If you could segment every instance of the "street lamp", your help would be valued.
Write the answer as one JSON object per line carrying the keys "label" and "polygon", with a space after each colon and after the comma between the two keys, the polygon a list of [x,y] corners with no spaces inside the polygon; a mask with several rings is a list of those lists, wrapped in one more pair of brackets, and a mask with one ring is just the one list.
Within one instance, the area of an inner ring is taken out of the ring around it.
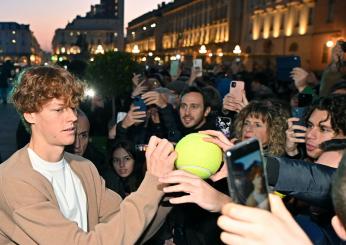
{"label": "street lamp", "polygon": [[200,50],[199,48],[199,53],[202,54],[206,54],[207,52],[206,46],[205,45],[201,45]]}
{"label": "street lamp", "polygon": [[97,47],[95,51],[95,54],[104,54],[104,50],[101,44],[97,45]]}
{"label": "street lamp", "polygon": [[134,45],[132,51],[133,54],[137,54],[141,52],[140,51],[138,45]]}
{"label": "street lamp", "polygon": [[239,45],[236,45],[234,49],[233,48],[233,53],[237,55],[241,54],[242,51],[241,50]]}
{"label": "street lamp", "polygon": [[333,41],[329,40],[326,42],[326,46],[329,48],[333,47],[334,45]]}

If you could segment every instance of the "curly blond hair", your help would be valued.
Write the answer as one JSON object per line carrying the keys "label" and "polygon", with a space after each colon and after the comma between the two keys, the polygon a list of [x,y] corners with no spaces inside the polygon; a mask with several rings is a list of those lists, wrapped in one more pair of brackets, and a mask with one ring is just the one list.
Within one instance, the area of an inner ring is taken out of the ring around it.
{"label": "curly blond hair", "polygon": [[245,107],[241,110],[234,121],[233,128],[236,138],[241,139],[245,120],[250,116],[254,117],[261,120],[267,123],[268,140],[268,144],[264,146],[265,150],[265,154],[272,156],[282,156],[285,152],[286,136],[285,132],[287,128],[287,120],[289,117],[289,111],[284,108],[280,103],[274,103],[269,100],[264,100],[262,101],[252,101]]}
{"label": "curly blond hair", "polygon": [[[54,66],[35,66],[37,67],[32,67],[25,70],[21,73],[18,79],[12,95],[12,100],[17,110],[21,114],[26,113],[39,112],[42,108],[43,105],[53,98],[62,99],[66,102],[66,106],[73,107],[77,107],[79,104],[84,94],[84,85],[73,77],[68,71],[60,67]],[[24,122],[26,126],[28,126],[25,121]]]}
{"label": "curly blond hair", "polygon": [[66,70],[60,67],[52,66],[39,66],[33,67],[27,69],[22,72],[14,89],[12,97],[13,102],[16,108],[20,113],[29,112],[37,112],[41,110],[43,104],[54,98],[64,99],[67,106],[71,106],[75,107],[79,105],[84,93],[84,87],[82,83],[77,80]]}

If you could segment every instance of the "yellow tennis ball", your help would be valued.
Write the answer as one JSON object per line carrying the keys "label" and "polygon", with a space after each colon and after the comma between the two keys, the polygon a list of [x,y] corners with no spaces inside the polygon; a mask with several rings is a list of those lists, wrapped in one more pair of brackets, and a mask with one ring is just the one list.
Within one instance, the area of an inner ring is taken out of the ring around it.
{"label": "yellow tennis ball", "polygon": [[175,148],[178,155],[175,164],[176,168],[189,172],[203,179],[207,179],[217,171],[220,167],[222,160],[222,152],[220,148],[216,145],[212,143],[204,141],[203,138],[212,137],[206,134],[196,133],[192,133],[182,138],[177,144]]}

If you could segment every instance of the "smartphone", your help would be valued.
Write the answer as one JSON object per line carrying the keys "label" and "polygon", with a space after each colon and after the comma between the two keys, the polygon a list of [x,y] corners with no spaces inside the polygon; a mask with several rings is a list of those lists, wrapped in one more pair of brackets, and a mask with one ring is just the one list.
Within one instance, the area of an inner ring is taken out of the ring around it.
{"label": "smartphone", "polygon": [[230,95],[237,101],[241,102],[242,100],[242,95],[244,88],[244,81],[231,81],[229,91]]}
{"label": "smartphone", "polygon": [[313,100],[313,98],[312,94],[300,93],[298,95],[298,107],[307,107],[311,105]]}
{"label": "smartphone", "polygon": [[247,140],[243,141],[227,151],[226,152],[226,159],[228,170],[228,185],[230,194],[234,202],[244,205],[254,207],[270,210],[270,207],[268,195],[268,187],[261,145],[257,138],[252,138]]}
{"label": "smartphone", "polygon": [[301,65],[301,60],[299,56],[281,56],[276,58],[276,65],[277,69],[276,71],[277,79],[280,81],[293,82],[293,80],[291,77],[291,73],[293,69],[293,68],[300,67]]}
{"label": "smartphone", "polygon": [[[305,123],[305,116],[308,109],[308,107],[293,107],[291,111],[292,117],[300,118],[299,119],[299,121],[294,122],[295,125],[306,126]],[[294,130],[294,132],[298,133],[302,133],[305,131],[299,130]],[[297,137],[299,138],[303,138],[304,140],[304,137]]]}
{"label": "smartphone", "polygon": [[218,131],[221,131],[228,139],[231,135],[231,131],[232,119],[229,117],[224,117],[218,116],[216,119],[216,127]]}
{"label": "smartphone", "polygon": [[202,59],[194,59],[193,62],[193,69],[197,71],[197,77],[202,77],[203,73],[202,74],[203,70],[202,63]]}
{"label": "smartphone", "polygon": [[172,60],[170,64],[170,75],[173,77],[177,77],[179,69],[179,60]]}
{"label": "smartphone", "polygon": [[136,111],[146,111],[147,109],[147,107],[143,99],[139,96],[135,96],[134,98],[133,105],[137,107],[138,107],[140,108]]}

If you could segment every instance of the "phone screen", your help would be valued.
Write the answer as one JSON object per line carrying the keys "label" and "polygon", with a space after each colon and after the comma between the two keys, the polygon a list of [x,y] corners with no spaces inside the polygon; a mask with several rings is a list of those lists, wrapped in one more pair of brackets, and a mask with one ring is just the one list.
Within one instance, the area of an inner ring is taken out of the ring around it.
{"label": "phone screen", "polygon": [[193,68],[196,72],[197,73],[196,76],[198,77],[202,77],[203,72],[202,63],[202,59],[194,59],[193,62]]}
{"label": "phone screen", "polygon": [[226,152],[226,156],[228,169],[228,182],[230,194],[234,202],[244,205],[254,207],[270,210],[269,200],[268,199],[268,188],[264,166],[261,147],[259,142],[255,137],[238,144]]}
{"label": "phone screen", "polygon": [[179,65],[179,60],[172,60],[170,64],[170,74],[172,77],[176,77],[178,75]]}

